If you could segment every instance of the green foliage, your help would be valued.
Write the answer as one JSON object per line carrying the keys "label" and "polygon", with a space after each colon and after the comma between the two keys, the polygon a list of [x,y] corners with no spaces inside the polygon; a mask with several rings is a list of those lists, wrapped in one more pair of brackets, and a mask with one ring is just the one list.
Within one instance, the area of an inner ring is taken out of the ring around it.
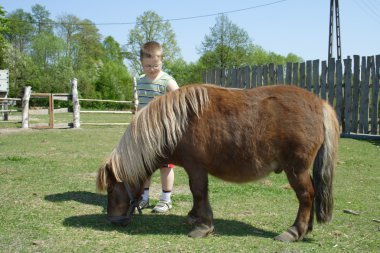
{"label": "green foliage", "polygon": [[99,76],[96,82],[96,90],[100,97],[105,98],[112,99],[129,100],[133,100],[133,84],[132,86],[133,81],[127,70],[125,66],[116,62],[110,61],[106,61],[99,72]]}
{"label": "green foliage", "polygon": [[3,42],[4,40],[4,34],[7,30],[8,31],[7,23],[8,19],[6,18],[5,17],[5,12],[2,6],[0,4],[0,42]]}
{"label": "green foliage", "polygon": [[123,64],[124,55],[119,44],[113,37],[109,36],[105,38],[103,42],[104,53],[104,57],[110,61],[112,61],[116,63]]}
{"label": "green foliage", "polygon": [[98,78],[95,84],[95,88],[97,93],[99,97],[103,98],[125,100],[129,100],[129,101],[133,99],[133,81],[127,69],[123,63],[123,53],[120,46],[113,38],[109,36],[104,41],[102,46],[104,51],[102,59],[102,64],[99,69]]}
{"label": "green foliage", "polygon": [[9,21],[8,24],[9,30],[4,34],[7,39],[13,46],[15,48],[22,53],[27,53],[34,33],[36,28],[33,25],[33,18],[31,14],[26,12],[21,9],[18,9],[6,16]]}
{"label": "green foliage", "polygon": [[199,51],[204,54],[201,58],[200,61],[203,65],[213,67],[217,67],[224,68],[234,66],[239,66],[243,57],[244,59],[248,48],[251,43],[251,40],[248,35],[247,32],[240,28],[236,25],[231,22],[226,15],[221,15],[216,18],[216,22],[215,26],[211,28],[210,35],[206,35],[202,43],[202,47]]}
{"label": "green foliage", "polygon": [[166,63],[164,66],[165,67],[165,71],[174,77],[179,85],[180,86],[188,84],[197,83],[201,83],[202,81],[202,74],[201,65],[199,64],[191,63],[187,64],[183,59],[178,59],[174,61]]}
{"label": "green foliage", "polygon": [[265,50],[260,46],[252,44],[251,40],[246,32],[234,24],[224,14],[217,17],[215,26],[211,28],[210,34],[205,36],[202,46],[199,50],[202,55],[199,61],[200,66],[204,69],[219,68],[225,68],[238,67],[246,65],[261,65],[270,63],[279,64],[284,64],[287,62],[299,62],[303,60],[296,55],[290,53],[286,56],[282,56]]}
{"label": "green foliage", "polygon": [[5,68],[4,63],[4,52],[5,48],[7,45],[7,43],[4,37],[5,34],[8,30],[8,20],[5,16],[5,11],[4,11],[2,6],[0,4],[0,69],[1,69]]}
{"label": "green foliage", "polygon": [[33,6],[32,7],[32,12],[33,20],[35,24],[37,34],[44,33],[52,34],[53,32],[53,22],[50,18],[50,13],[44,6],[37,4]]}
{"label": "green foliage", "polygon": [[302,62],[302,58],[294,54],[290,53],[286,56],[284,56],[277,54],[273,52],[269,52],[263,49],[261,46],[251,45],[248,52],[249,52],[247,56],[247,65],[263,65],[271,63],[278,65],[282,64],[286,64],[288,62]]}
{"label": "green foliage", "polygon": [[10,97],[20,97],[24,86],[33,85],[33,81],[36,77],[37,67],[33,63],[31,57],[21,52],[16,48],[14,48],[10,43],[4,50],[4,59],[3,59],[5,67],[10,70],[11,74],[9,76],[10,82],[9,86],[10,90],[9,92]]}

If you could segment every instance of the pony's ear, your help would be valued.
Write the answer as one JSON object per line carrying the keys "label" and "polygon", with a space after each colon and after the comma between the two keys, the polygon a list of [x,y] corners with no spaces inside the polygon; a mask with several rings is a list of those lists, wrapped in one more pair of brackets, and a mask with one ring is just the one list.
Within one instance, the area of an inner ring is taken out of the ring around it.
{"label": "pony's ear", "polygon": [[96,181],[96,187],[99,192],[103,192],[106,191],[108,185],[107,181],[107,177],[108,179],[110,173],[109,172],[110,166],[108,162],[106,163],[105,163],[99,168]]}

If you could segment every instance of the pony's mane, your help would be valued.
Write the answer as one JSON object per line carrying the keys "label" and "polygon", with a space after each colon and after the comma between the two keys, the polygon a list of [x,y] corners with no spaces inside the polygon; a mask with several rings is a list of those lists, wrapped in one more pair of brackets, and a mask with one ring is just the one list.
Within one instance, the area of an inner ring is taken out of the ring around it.
{"label": "pony's mane", "polygon": [[204,85],[190,85],[166,94],[162,96],[157,97],[135,115],[116,148],[111,153],[109,161],[110,167],[117,181],[124,181],[136,186],[138,182],[147,180],[147,170],[153,172],[159,158],[163,158],[174,150],[188,124],[189,115],[196,115],[198,118],[209,101],[207,89]]}

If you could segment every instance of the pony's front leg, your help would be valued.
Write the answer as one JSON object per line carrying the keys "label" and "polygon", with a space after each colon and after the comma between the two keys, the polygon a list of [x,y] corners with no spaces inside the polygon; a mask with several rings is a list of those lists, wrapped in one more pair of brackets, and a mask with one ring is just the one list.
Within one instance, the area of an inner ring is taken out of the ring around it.
{"label": "pony's front leg", "polygon": [[209,202],[208,195],[208,176],[207,172],[199,169],[194,173],[189,172],[189,179],[190,189],[192,193],[193,197],[193,206],[192,210],[188,213],[188,222],[195,226],[192,231],[188,234],[191,237],[196,238],[205,237],[209,234],[214,231],[213,220],[213,215],[211,207]]}
{"label": "pony's front leg", "polygon": [[302,240],[307,233],[312,230],[313,221],[309,219],[313,219],[313,212],[314,190],[308,171],[303,171],[297,175],[293,172],[287,173],[287,176],[290,184],[294,190],[297,196],[299,203],[299,207],[296,219],[293,225],[284,232],[273,239],[285,242],[291,242],[295,241]]}

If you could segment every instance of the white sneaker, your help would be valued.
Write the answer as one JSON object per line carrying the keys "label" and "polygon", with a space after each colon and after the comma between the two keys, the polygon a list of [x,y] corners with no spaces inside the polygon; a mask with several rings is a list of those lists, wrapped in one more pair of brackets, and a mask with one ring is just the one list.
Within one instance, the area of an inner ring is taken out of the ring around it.
{"label": "white sneaker", "polygon": [[168,211],[172,208],[172,203],[170,202],[164,201],[162,200],[161,199],[153,209],[152,212],[157,213],[164,213]]}

